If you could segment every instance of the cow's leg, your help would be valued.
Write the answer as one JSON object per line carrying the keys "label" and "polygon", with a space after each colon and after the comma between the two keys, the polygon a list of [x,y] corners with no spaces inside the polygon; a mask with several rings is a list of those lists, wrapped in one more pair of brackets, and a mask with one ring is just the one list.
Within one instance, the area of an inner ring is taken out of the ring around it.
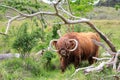
{"label": "cow's leg", "polygon": [[90,56],[88,59],[88,61],[90,65],[94,63],[94,59],[92,57],[94,56]]}
{"label": "cow's leg", "polygon": [[[92,57],[98,57],[98,48],[94,56]],[[98,61],[94,59],[94,62]]]}
{"label": "cow's leg", "polygon": [[96,62],[98,60],[93,59],[93,57],[98,57],[98,50],[95,54],[94,52],[94,55],[90,56],[88,59],[89,64],[92,64]]}
{"label": "cow's leg", "polygon": [[64,72],[67,66],[67,63],[64,57],[63,59],[61,56],[60,61],[60,67],[62,72]]}
{"label": "cow's leg", "polygon": [[79,56],[80,57],[76,56],[74,62],[74,66],[76,69],[79,68],[79,64],[81,60],[81,57]]}

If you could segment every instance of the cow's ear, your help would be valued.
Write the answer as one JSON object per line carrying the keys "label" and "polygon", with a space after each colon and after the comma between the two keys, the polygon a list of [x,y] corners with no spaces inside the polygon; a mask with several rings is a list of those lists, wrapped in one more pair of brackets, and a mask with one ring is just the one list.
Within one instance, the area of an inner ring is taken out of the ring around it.
{"label": "cow's ear", "polygon": [[57,41],[53,41],[52,45],[54,45],[57,50]]}
{"label": "cow's ear", "polygon": [[70,49],[73,49],[75,46],[75,42],[74,41],[70,41]]}

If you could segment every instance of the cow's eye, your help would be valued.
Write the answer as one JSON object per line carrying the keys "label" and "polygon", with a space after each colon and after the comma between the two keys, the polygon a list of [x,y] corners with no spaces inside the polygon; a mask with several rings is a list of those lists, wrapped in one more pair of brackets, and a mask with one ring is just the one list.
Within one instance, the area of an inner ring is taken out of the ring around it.
{"label": "cow's eye", "polygon": [[68,45],[65,47],[68,49],[70,49],[70,46]]}
{"label": "cow's eye", "polygon": [[58,50],[60,50],[59,46],[57,49]]}
{"label": "cow's eye", "polygon": [[66,49],[69,49],[69,44],[67,44],[65,45]]}

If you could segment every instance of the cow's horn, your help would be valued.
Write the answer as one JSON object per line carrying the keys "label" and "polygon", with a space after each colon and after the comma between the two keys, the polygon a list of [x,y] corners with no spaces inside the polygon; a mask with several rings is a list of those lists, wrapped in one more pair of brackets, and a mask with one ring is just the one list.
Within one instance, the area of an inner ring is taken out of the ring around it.
{"label": "cow's horn", "polygon": [[59,50],[53,49],[52,44],[54,41],[59,41],[57,39],[53,39],[52,41],[51,39],[49,46],[51,50],[57,52]]}
{"label": "cow's horn", "polygon": [[69,41],[74,41],[75,43],[75,47],[72,49],[68,51],[73,51],[77,49],[78,45],[78,41],[75,39],[69,39]]}

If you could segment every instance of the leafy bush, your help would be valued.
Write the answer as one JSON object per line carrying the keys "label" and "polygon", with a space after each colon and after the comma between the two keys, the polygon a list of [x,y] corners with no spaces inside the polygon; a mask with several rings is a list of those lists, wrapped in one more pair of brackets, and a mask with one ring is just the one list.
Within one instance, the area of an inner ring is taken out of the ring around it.
{"label": "leafy bush", "polygon": [[29,56],[30,53],[29,53],[32,49],[37,43],[37,42],[41,36],[40,29],[41,28],[39,28],[34,31],[30,33],[28,31],[28,26],[30,26],[26,23],[24,23],[20,28],[18,32],[17,33],[16,39],[15,40],[13,44],[13,48],[17,50],[17,51],[21,53],[23,59],[24,58],[28,56]]}
{"label": "leafy bush", "polygon": [[115,4],[115,9],[118,10],[120,9],[120,3],[116,5]]}
{"label": "leafy bush", "polygon": [[36,61],[32,58],[28,58],[24,59],[18,58],[20,59],[14,59],[3,61],[0,65],[0,80],[19,80],[20,79],[25,80],[23,79],[28,78],[37,77],[44,76],[44,77],[48,75],[46,70],[44,69],[43,64],[45,64],[41,62],[43,61]]}
{"label": "leafy bush", "polygon": [[58,38],[58,36],[57,29],[58,31],[61,27],[61,25],[60,24],[56,24],[52,26],[54,27],[53,28],[52,33],[53,33],[52,38]]}
{"label": "leafy bush", "polygon": [[46,70],[54,70],[55,68],[55,67],[52,63],[52,59],[55,58],[55,54],[54,56],[53,52],[49,51],[47,51],[43,54],[42,61],[44,62],[41,62],[45,64],[43,65]]}
{"label": "leafy bush", "polygon": [[72,3],[71,1],[71,7],[73,12],[77,12],[75,14],[79,16],[82,16],[87,15],[85,14],[93,9],[93,5],[90,3],[93,3],[93,0],[76,0],[76,1]]}
{"label": "leafy bush", "polygon": [[[2,1],[1,4],[10,6],[20,10],[20,11],[24,11],[28,13],[33,13],[34,11],[32,10],[38,11],[36,10],[40,8],[43,7],[41,8],[45,7],[47,7],[39,2],[40,1],[34,0],[4,0],[6,1]],[[32,9],[27,8],[29,7]],[[2,8],[1,10],[3,10]]]}
{"label": "leafy bush", "polygon": [[46,74],[44,74],[45,72],[43,66],[41,65],[45,64],[40,62],[42,61],[37,62],[33,59],[31,58],[27,58],[25,61],[25,66],[24,64],[25,70],[29,71],[35,76],[42,76]]}
{"label": "leafy bush", "polygon": [[[22,73],[22,69],[23,71],[22,66],[23,66],[22,63],[22,59],[10,59],[12,60],[7,60],[2,62],[0,65],[0,72],[2,76],[2,79],[0,80],[12,80],[21,79],[18,77],[21,77],[22,80],[22,77],[21,76],[23,76],[19,74]],[[19,71],[18,72],[18,70],[19,70]]]}

